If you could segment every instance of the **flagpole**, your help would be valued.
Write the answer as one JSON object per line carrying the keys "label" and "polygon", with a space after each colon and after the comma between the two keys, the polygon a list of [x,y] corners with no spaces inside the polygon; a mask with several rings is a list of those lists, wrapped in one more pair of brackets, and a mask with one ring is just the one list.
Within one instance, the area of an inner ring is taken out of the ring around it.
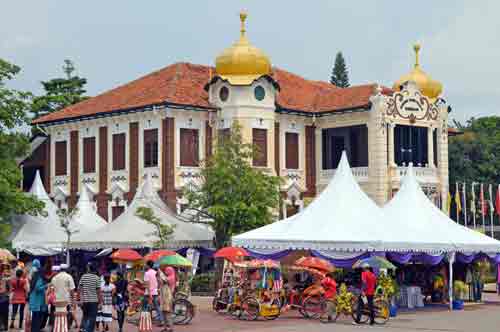
{"label": "flagpole", "polygon": [[485,218],[485,210],[484,212],[485,206],[484,197],[484,193],[483,189],[484,189],[483,183],[482,182],[480,186],[481,192],[481,213],[482,217],[483,231],[486,235]]}
{"label": "flagpole", "polygon": [[[459,204],[456,204],[456,222],[459,223],[460,223],[460,219]],[[458,182],[456,182],[456,187],[455,196],[455,198],[458,192],[459,194],[459,189]]]}
{"label": "flagpole", "polygon": [[463,185],[463,194],[464,208],[463,206],[464,214],[464,226],[467,227],[467,211],[466,194],[466,182],[464,182]]}
{"label": "flagpole", "polygon": [[490,208],[490,228],[491,236],[493,239],[494,235],[493,218],[494,207],[493,206],[492,187],[492,184],[489,184],[489,189],[488,187],[490,202],[489,206]]}
{"label": "flagpole", "polygon": [[476,229],[476,216],[475,211],[476,213],[475,200],[475,189],[474,191],[475,182],[473,182],[472,185],[472,195],[471,208],[474,208],[470,210],[473,212],[473,228]]}

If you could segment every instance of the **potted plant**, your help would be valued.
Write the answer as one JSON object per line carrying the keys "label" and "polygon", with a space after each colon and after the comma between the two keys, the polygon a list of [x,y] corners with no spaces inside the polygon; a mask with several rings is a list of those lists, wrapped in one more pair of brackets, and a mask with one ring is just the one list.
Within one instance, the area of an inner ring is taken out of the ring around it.
{"label": "potted plant", "polygon": [[454,283],[453,288],[454,298],[452,304],[453,309],[456,310],[463,310],[464,305],[464,301],[462,300],[466,297],[467,289],[466,285],[463,281],[457,280]]}

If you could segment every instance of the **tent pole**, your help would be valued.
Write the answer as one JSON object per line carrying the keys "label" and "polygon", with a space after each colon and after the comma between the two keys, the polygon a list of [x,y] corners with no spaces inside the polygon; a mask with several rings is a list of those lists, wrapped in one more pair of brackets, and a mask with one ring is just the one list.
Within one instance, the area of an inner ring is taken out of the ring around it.
{"label": "tent pole", "polygon": [[69,267],[70,265],[70,252],[69,248],[67,248],[66,253],[66,263]]}
{"label": "tent pole", "polygon": [[448,285],[449,289],[449,307],[451,311],[453,308],[453,264],[455,260],[455,252],[450,252],[449,254],[448,252],[449,268],[449,281]]}

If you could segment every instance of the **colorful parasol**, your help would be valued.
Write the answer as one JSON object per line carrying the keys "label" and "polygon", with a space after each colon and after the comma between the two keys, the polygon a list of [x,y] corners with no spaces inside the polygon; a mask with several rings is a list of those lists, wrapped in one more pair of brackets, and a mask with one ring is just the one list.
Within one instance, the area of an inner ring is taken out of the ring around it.
{"label": "colorful parasol", "polygon": [[144,258],[136,251],[131,249],[120,249],[112,253],[111,257],[113,261],[121,263],[136,262],[140,261]]}
{"label": "colorful parasol", "polygon": [[268,260],[254,259],[254,260],[242,262],[238,262],[234,264],[237,267],[255,269],[262,268],[275,269],[279,269],[280,267],[280,263],[276,261],[272,260]]}
{"label": "colorful parasol", "polygon": [[250,256],[249,254],[245,249],[236,247],[225,247],[220,249],[214,254],[215,259],[216,258],[223,258],[230,259],[241,258]]}
{"label": "colorful parasol", "polygon": [[4,261],[9,262],[16,261],[16,257],[9,251],[6,249],[0,248],[0,261]]}
{"label": "colorful parasol", "polygon": [[323,272],[332,272],[334,271],[334,267],[332,264],[325,260],[320,258],[314,257],[303,257],[299,259],[295,262],[295,266],[305,267],[309,268],[316,269]]}
{"label": "colorful parasol", "polygon": [[353,268],[361,268],[366,265],[375,269],[380,269],[395,270],[396,266],[394,265],[386,259],[382,257],[378,256],[373,256],[371,257],[359,260],[353,265]]}
{"label": "colorful parasol", "polygon": [[156,250],[149,253],[145,256],[144,255],[144,259],[147,263],[147,261],[151,261],[155,262],[165,256],[169,256],[176,255],[177,253],[173,251],[169,250]]}
{"label": "colorful parasol", "polygon": [[164,265],[172,266],[187,267],[191,267],[193,263],[189,260],[178,254],[174,254],[176,255],[167,256],[163,256],[158,262],[161,266],[166,266]]}
{"label": "colorful parasol", "polygon": [[303,272],[303,271],[307,272],[317,279],[321,279],[325,278],[326,273],[323,271],[318,270],[313,268],[299,266],[293,265],[294,266],[290,266],[289,269],[291,271]]}

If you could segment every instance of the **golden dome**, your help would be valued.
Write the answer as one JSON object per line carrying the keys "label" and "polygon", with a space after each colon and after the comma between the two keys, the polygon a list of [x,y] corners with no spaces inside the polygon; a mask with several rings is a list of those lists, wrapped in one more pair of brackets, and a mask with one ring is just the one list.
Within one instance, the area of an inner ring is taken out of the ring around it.
{"label": "golden dome", "polygon": [[251,44],[245,36],[245,22],[247,14],[243,12],[240,13],[241,27],[241,34],[239,40],[230,47],[224,50],[216,59],[216,74],[230,83],[234,85],[249,85],[256,79],[264,75],[269,75],[271,72],[271,65],[270,60],[262,51]]}
{"label": "golden dome", "polygon": [[422,94],[428,97],[433,101],[442,93],[443,87],[441,83],[434,80],[420,68],[419,61],[419,53],[421,46],[415,43],[414,48],[416,59],[414,69],[409,73],[400,78],[397,82],[394,83],[393,88],[396,92],[397,91],[401,90],[401,86],[405,84],[406,82],[411,81],[415,82]]}

